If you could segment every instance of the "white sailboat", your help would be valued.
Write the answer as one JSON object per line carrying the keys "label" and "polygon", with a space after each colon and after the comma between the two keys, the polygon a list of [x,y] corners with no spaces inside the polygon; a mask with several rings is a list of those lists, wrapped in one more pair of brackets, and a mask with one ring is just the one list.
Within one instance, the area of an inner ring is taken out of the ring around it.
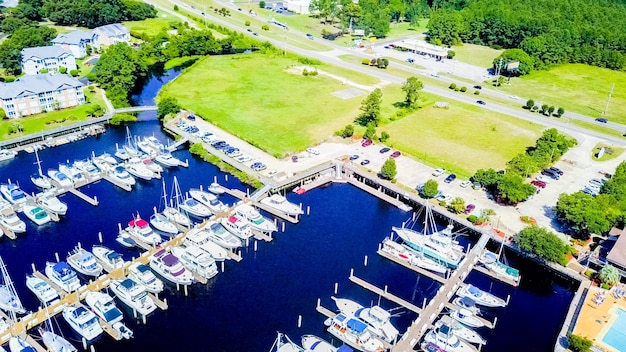
{"label": "white sailboat", "polygon": [[41,162],[39,158],[37,150],[35,150],[36,159],[36,163],[38,167],[38,172],[37,174],[33,174],[30,178],[34,185],[40,188],[44,189],[48,189],[52,187],[52,185],[49,177],[45,176],[42,171],[41,166]]}
{"label": "white sailboat", "polygon": [[499,250],[497,254],[486,249],[483,250],[483,252],[479,258],[479,262],[488,269],[493,272],[496,276],[505,278],[512,281],[518,285],[521,278],[520,274],[518,270],[509,266],[505,263],[501,261],[502,257],[502,253],[504,245],[504,240],[502,240]]}
{"label": "white sailboat", "polygon": [[[180,188],[178,185],[176,177],[174,177],[174,186],[172,190],[172,194],[170,197],[170,203],[168,207],[167,200],[164,196],[165,207],[162,213],[172,221],[180,225],[188,228],[191,227],[191,220],[186,215],[181,212],[179,204],[182,200],[182,195],[180,192]],[[165,193],[165,185],[163,182],[163,188]]]}
{"label": "white sailboat", "polygon": [[325,340],[317,336],[308,334],[301,337],[301,343],[306,352],[337,352],[340,350]]}
{"label": "white sailboat", "polygon": [[0,309],[18,314],[22,314],[26,312],[18,296],[5,264],[2,258],[0,256],[0,273],[2,276],[2,281],[0,284]]}
{"label": "white sailboat", "polygon": [[51,322],[49,318],[47,324],[48,328],[43,327],[39,327],[38,330],[44,344],[49,351],[58,352],[76,352],[77,350],[71,343],[61,336],[55,333],[53,330]]}
{"label": "white sailboat", "polygon": [[278,332],[278,335],[271,348],[270,347],[270,352],[304,352],[304,349],[295,343],[285,334]]}

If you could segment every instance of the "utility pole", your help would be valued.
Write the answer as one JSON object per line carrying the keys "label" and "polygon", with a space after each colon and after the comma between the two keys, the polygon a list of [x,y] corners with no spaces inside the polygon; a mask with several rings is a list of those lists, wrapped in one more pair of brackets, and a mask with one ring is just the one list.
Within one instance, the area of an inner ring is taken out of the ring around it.
{"label": "utility pole", "polygon": [[500,58],[500,59],[497,65],[496,70],[496,76],[499,76],[500,74],[501,69],[503,60],[503,58]]}
{"label": "utility pole", "polygon": [[605,116],[613,93],[615,85],[615,83],[613,83],[612,87],[609,94],[605,108],[602,114],[602,116]]}

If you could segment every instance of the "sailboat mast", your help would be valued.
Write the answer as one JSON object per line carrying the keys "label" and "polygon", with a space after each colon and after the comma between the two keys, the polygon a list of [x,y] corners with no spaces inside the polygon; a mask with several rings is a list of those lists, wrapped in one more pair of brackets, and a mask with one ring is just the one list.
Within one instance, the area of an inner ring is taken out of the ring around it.
{"label": "sailboat mast", "polygon": [[44,176],[43,175],[41,167],[41,162],[39,158],[37,148],[34,148],[35,153],[37,162],[36,163],[38,166],[38,172],[40,176]]}
{"label": "sailboat mast", "polygon": [[[5,264],[2,258],[0,256],[0,272],[2,276],[2,280],[5,286],[9,291],[9,292],[13,297],[15,304],[18,309],[22,309],[22,304],[17,294],[12,281],[9,275]],[[11,308],[9,311],[11,318],[14,323],[16,320],[16,312]]]}

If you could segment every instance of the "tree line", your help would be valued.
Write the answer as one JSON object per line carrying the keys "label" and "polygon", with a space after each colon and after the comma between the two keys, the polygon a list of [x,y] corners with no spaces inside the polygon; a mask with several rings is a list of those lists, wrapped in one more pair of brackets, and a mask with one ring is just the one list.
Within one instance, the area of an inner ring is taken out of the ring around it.
{"label": "tree line", "polygon": [[[626,4],[617,0],[571,0],[566,2],[553,0],[542,1],[522,0],[478,0],[470,2],[458,1],[445,2],[432,12],[428,26],[430,42],[448,45],[470,43],[508,49],[522,49],[513,56],[522,56],[525,66],[520,73],[526,73],[528,69],[543,69],[553,64],[568,63],[581,63],[613,69],[623,69],[626,63]],[[526,53],[530,60],[521,53]]]}

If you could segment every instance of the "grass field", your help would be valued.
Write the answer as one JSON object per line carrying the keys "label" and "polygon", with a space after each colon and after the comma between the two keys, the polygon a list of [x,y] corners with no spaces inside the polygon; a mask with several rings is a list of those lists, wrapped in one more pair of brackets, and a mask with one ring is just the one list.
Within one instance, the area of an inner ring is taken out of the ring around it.
{"label": "grass field", "polygon": [[295,60],[282,57],[266,57],[259,54],[248,55],[208,57],[196,63],[174,81],[164,87],[160,96],[175,96],[181,105],[222,128],[277,156],[302,150],[328,137],[354,119],[363,96],[343,100],[330,94],[348,88],[339,81],[321,76],[308,77],[286,72],[287,67],[300,64]]}
{"label": "grass field", "polygon": [[123,22],[123,24],[128,30],[137,35],[146,35],[150,37],[154,37],[161,32],[170,30],[173,25],[177,25],[182,23],[181,19],[165,12],[159,11],[156,18],[150,18],[140,21],[131,21]]}
{"label": "grass field", "polygon": [[455,59],[462,62],[478,66],[487,68],[492,67],[493,61],[496,57],[500,56],[503,50],[499,50],[493,49],[489,47],[471,44],[464,44],[460,46],[455,46],[451,48],[456,52]]}
{"label": "grass field", "polygon": [[[470,177],[478,168],[488,168],[503,169],[507,161],[517,154],[524,151],[526,147],[532,145],[540,135],[542,127],[538,125],[493,112],[471,105],[447,100],[437,96],[423,93],[422,108],[415,112],[401,119],[382,126],[379,130],[386,130],[390,135],[389,144],[409,154],[434,167],[443,167],[463,177]],[[398,86],[389,86],[384,91],[383,111],[387,117],[394,109],[390,106],[395,102],[403,100],[403,94]],[[435,101],[447,101],[450,109],[440,109],[433,106]]]}
{"label": "grass field", "polygon": [[[613,145],[605,143],[599,143],[592,149],[592,159],[596,161],[606,161],[614,159],[619,156],[624,152],[625,148],[620,146]],[[604,148],[604,153],[599,159],[598,157],[599,153],[602,148]]]}
{"label": "grass field", "polygon": [[606,116],[611,122],[626,124],[626,72],[621,72],[580,64],[568,64],[555,67],[546,71],[534,71],[529,75],[518,78],[511,78],[511,85],[504,85],[498,89],[507,93],[516,95],[526,99],[534,99],[537,105],[543,103],[557,107],[561,106],[567,111],[576,112],[598,118],[604,111],[613,82],[615,85]]}

